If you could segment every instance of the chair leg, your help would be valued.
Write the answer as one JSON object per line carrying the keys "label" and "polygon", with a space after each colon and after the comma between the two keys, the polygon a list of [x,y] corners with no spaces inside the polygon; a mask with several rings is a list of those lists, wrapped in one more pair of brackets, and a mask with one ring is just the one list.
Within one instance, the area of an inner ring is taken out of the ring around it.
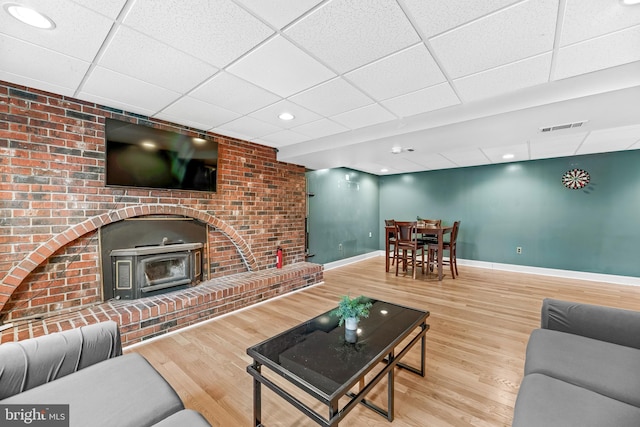
{"label": "chair leg", "polygon": [[455,248],[453,251],[453,260],[455,268],[455,271],[457,276],[459,275],[457,267],[457,254]]}

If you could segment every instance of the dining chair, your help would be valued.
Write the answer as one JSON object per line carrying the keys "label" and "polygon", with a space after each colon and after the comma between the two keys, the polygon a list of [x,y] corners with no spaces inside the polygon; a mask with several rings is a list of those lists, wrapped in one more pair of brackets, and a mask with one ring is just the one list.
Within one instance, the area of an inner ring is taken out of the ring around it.
{"label": "dining chair", "polygon": [[[406,271],[409,266],[412,268],[412,278],[416,279],[416,269],[421,266],[423,275],[425,271],[425,248],[424,244],[420,243],[418,239],[418,235],[417,222],[400,222],[396,221],[395,245],[394,256],[396,264],[396,276],[398,276],[399,266],[402,261],[403,271]],[[418,260],[418,255],[421,258]]]}
{"label": "dining chair", "polygon": [[[420,228],[441,227],[442,219],[423,219],[419,217],[417,222],[419,227]],[[421,233],[419,240],[425,245],[427,245],[434,242],[437,243],[437,238],[427,233]]]}
{"label": "dining chair", "polygon": [[[395,231],[394,231],[389,234],[388,238],[389,246],[389,257],[391,260],[391,264],[392,266],[395,260],[394,254],[395,250]],[[395,220],[391,219],[387,220],[385,220],[385,234],[387,232],[386,227],[394,227],[395,230]]]}
{"label": "dining chair", "polygon": [[[461,221],[455,221],[453,225],[449,241],[443,242],[443,251],[449,251],[449,259],[445,260],[443,255],[443,266],[448,264],[450,267],[452,278],[455,279],[458,274],[457,263],[457,237]],[[427,244],[429,269],[431,272],[436,263],[438,246],[438,242],[430,243]]]}

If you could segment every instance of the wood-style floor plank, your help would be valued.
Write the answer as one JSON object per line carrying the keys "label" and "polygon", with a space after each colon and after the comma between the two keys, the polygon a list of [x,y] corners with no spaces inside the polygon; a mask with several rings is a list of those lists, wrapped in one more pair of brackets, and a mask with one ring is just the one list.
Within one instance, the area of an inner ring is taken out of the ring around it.
{"label": "wood-style floor plank", "polygon": [[[252,379],[245,369],[252,361],[246,354],[246,348],[336,306],[340,295],[362,295],[431,311],[427,335],[427,374],[424,378],[402,370],[396,370],[395,417],[393,424],[363,407],[355,408],[340,425],[347,426],[510,426],[515,399],[522,376],[526,344],[531,331],[539,325],[541,300],[548,297],[640,310],[640,287],[548,277],[459,266],[460,276],[454,280],[448,274],[441,283],[433,275],[419,276],[417,280],[384,272],[384,257],[378,257],[325,272],[325,283],[203,323],[195,327],[126,349],[144,355],[174,387],[187,406],[201,412],[214,427],[252,426]],[[268,426],[312,426],[316,425],[282,399],[263,387],[263,422]],[[386,395],[386,380],[380,383],[369,397],[382,406]],[[407,355],[407,361],[417,364],[419,354],[416,349]]]}

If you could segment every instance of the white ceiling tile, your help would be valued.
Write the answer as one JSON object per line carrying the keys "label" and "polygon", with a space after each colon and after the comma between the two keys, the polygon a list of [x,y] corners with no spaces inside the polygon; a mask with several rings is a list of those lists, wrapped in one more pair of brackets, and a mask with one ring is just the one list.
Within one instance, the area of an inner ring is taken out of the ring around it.
{"label": "white ceiling tile", "polygon": [[459,104],[460,102],[458,98],[448,83],[444,83],[424,89],[381,102],[386,107],[400,117],[406,117]]}
{"label": "white ceiling tile", "polygon": [[566,46],[573,43],[582,41],[635,25],[640,24],[640,7],[631,7],[622,5],[619,1],[605,0],[567,0],[566,3],[560,42],[560,46]]}
{"label": "white ceiling tile", "polygon": [[[21,76],[17,82],[44,90],[50,90],[64,88],[64,94],[72,95],[82,80],[89,67],[90,63],[28,43],[0,34],[0,71],[15,76]],[[37,58],[47,65],[47,67],[33,66],[33,58]],[[16,82],[15,78],[7,79]]]}
{"label": "white ceiling tile", "polygon": [[340,77],[330,81],[317,86],[292,97],[290,99],[294,102],[321,114],[327,116],[334,115],[361,107],[373,103],[374,101]]}
{"label": "white ceiling tile", "polygon": [[191,0],[187,2],[180,0],[163,0],[160,6],[156,0],[137,0],[134,4],[124,20],[124,24],[135,28],[142,32],[218,67],[223,67],[253,48],[273,34],[273,30],[236,4],[229,0]]}
{"label": "white ceiling tile", "polygon": [[421,41],[404,13],[395,0],[369,0],[365,2],[350,0],[335,0],[325,4],[286,30],[285,34],[321,60],[340,72],[346,72]]}
{"label": "white ceiling tile", "polygon": [[293,2],[290,0],[237,0],[243,4],[267,22],[279,29],[287,25],[321,2],[323,0],[297,0]]}
{"label": "white ceiling tile", "polygon": [[178,100],[163,110],[160,114],[165,114],[177,118],[201,124],[201,126],[196,126],[200,129],[208,129],[219,126],[238,118],[242,115],[190,97],[185,97]]}
{"label": "white ceiling tile", "polygon": [[491,97],[548,82],[551,67],[552,53],[546,53],[534,57],[519,61],[469,76],[454,80],[454,84],[458,93],[465,102],[468,102]]}
{"label": "white ceiling tile", "polygon": [[30,1],[29,4],[54,21],[57,26],[51,30],[44,30],[30,27],[9,15],[4,9],[0,10],[0,32],[7,34],[16,34],[22,40],[89,62],[93,60],[98,52],[114,21],[93,11],[76,5],[68,0],[46,1]]}
{"label": "white ceiling tile", "polygon": [[413,160],[417,163],[425,166],[425,168],[433,170],[438,169],[443,169],[454,168],[458,166],[450,160],[437,153],[424,153],[420,151],[417,151],[411,154],[417,154]]}
{"label": "white ceiling tile", "polygon": [[477,165],[488,164],[492,162],[490,160],[480,149],[474,148],[471,149],[457,150],[442,152],[441,155],[448,159],[455,164],[460,167],[465,167]]}
{"label": "white ceiling tile", "polygon": [[592,131],[579,148],[576,154],[585,154],[625,150],[630,148],[635,145],[640,138],[640,125],[628,126]]}
{"label": "white ceiling tile", "polygon": [[428,38],[448,30],[481,17],[508,5],[516,2],[520,0],[449,0],[445,1],[439,0],[405,0],[404,3],[409,14],[415,21],[422,32]]}
{"label": "white ceiling tile", "polygon": [[[507,145],[491,147],[481,147],[482,152],[490,159],[492,163],[507,163],[528,160],[530,159],[528,143],[522,143],[520,144]],[[506,154],[512,154],[514,157],[507,159],[502,158]]]}
{"label": "white ceiling tile", "polygon": [[135,106],[140,109],[153,111],[154,114],[178,98],[180,94],[116,72],[101,67],[97,67],[92,70],[82,88],[82,93],[86,95],[96,96],[102,98],[116,100],[127,105]]}
{"label": "white ceiling tile", "polygon": [[150,37],[126,27],[121,26],[109,44],[99,61],[99,65],[110,69],[181,93],[185,93],[198,84],[204,81],[216,72],[217,68],[173,48]]}
{"label": "white ceiling tile", "polygon": [[119,109],[126,112],[152,117],[156,112],[155,110],[152,110],[136,105],[127,104],[127,103],[84,92],[80,92],[79,97],[80,99],[100,105],[110,106],[110,108]]}
{"label": "white ceiling tile", "polygon": [[331,117],[331,119],[351,129],[355,129],[396,119],[393,115],[377,104],[373,104]]}
{"label": "white ceiling tile", "polygon": [[[289,129],[298,125],[315,121],[321,118],[319,115],[287,100],[283,100],[248,115],[264,122],[272,124],[281,128]],[[293,115],[294,119],[287,121],[280,119],[279,115],[286,112]]]}
{"label": "white ceiling tile", "polygon": [[558,54],[554,80],[557,80],[640,60],[640,25],[605,36],[579,43],[560,49]]}
{"label": "white ceiling tile", "polygon": [[510,7],[436,37],[430,40],[437,57],[446,68],[452,78],[461,77],[549,51],[553,48],[558,4],[558,0],[530,0]]}
{"label": "white ceiling tile", "polygon": [[336,76],[333,72],[308,55],[281,36],[277,36],[235,63],[228,67],[227,71],[283,97],[287,97]]}
{"label": "white ceiling tile", "polygon": [[529,142],[529,146],[531,159],[539,159],[561,157],[574,155],[576,151],[585,138],[588,132],[578,132],[580,133],[556,136],[547,135],[532,139]]}
{"label": "white ceiling tile", "polygon": [[425,46],[421,43],[346,74],[345,77],[350,80],[372,97],[378,100],[383,100],[415,91],[433,85],[444,82],[446,79],[442,72]]}
{"label": "white ceiling tile", "polygon": [[116,19],[124,6],[128,0],[73,0],[74,2],[82,5],[106,16],[112,19]]}
{"label": "white ceiling tile", "polygon": [[292,128],[293,131],[306,135],[313,138],[319,138],[343,132],[349,131],[349,129],[329,119],[324,118],[316,121]]}
{"label": "white ceiling tile", "polygon": [[243,114],[247,114],[274,103],[282,99],[282,98],[226,72],[220,72],[207,82],[190,93],[190,96],[206,102],[213,103],[223,108]]}
{"label": "white ceiling tile", "polygon": [[261,137],[259,141],[267,142],[269,146],[280,147],[293,144],[298,143],[309,140],[309,137],[290,130],[283,130],[278,132]]}
{"label": "white ceiling tile", "polygon": [[216,128],[215,131],[224,134],[228,131],[236,135],[243,135],[241,138],[249,140],[271,134],[283,130],[282,128],[269,124],[248,116],[244,116]]}

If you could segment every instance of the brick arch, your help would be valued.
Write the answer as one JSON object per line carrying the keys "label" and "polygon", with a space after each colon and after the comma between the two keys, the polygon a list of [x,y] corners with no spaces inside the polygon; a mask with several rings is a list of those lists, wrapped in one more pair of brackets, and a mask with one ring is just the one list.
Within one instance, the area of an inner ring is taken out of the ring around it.
{"label": "brick arch", "polygon": [[180,215],[197,219],[212,226],[229,238],[236,248],[249,271],[254,271],[258,269],[258,263],[245,240],[230,226],[223,221],[207,213],[191,208],[171,205],[153,204],[147,204],[123,208],[93,217],[73,226],[42,244],[18,264],[11,269],[0,285],[0,310],[4,307],[17,287],[26,279],[29,274],[58,250],[69,243],[88,233],[96,230],[108,224],[130,218],[141,216],[158,214],[171,215]]}

